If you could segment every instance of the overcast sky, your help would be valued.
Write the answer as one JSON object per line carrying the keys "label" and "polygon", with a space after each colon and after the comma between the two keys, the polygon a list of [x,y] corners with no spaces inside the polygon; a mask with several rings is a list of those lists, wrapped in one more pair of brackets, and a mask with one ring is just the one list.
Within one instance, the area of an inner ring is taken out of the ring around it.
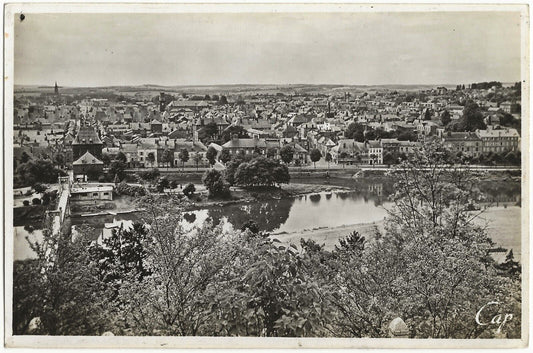
{"label": "overcast sky", "polygon": [[150,84],[174,85],[253,83],[403,84],[469,83],[490,80],[511,82],[520,80],[520,16],[518,12],[474,12],[468,13],[351,13],[283,14],[28,14],[24,21],[15,20],[15,84],[51,85],[56,81],[62,86],[96,86]]}

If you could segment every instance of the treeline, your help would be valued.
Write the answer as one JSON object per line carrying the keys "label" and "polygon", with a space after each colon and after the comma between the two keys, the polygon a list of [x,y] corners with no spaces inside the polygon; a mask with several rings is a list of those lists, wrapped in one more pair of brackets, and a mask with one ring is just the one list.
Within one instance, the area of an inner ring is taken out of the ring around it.
{"label": "treeline", "polygon": [[487,82],[473,83],[469,86],[473,89],[489,89],[493,87],[501,88],[502,87],[502,83],[497,81],[491,81]]}
{"label": "treeline", "polygon": [[13,185],[16,188],[31,186],[42,183],[58,183],[58,176],[67,176],[66,172],[55,167],[54,163],[48,159],[41,159],[35,160],[23,157],[20,163],[16,167],[14,174]]}
{"label": "treeline", "polygon": [[[342,240],[331,251],[310,240],[301,240],[299,245],[280,243],[249,221],[241,230],[224,231],[208,222],[191,232],[184,229],[180,204],[150,195],[142,199],[145,224],[137,224],[130,230],[119,230],[102,245],[88,244],[82,228],[73,242],[68,231],[57,240],[45,232],[44,237],[56,251],[53,255],[57,260],[50,264],[45,249],[37,245],[38,260],[17,261],[14,268],[13,329],[15,334],[82,335],[101,335],[109,331],[117,335],[305,337],[389,337],[388,324],[398,316],[406,323],[409,338],[459,338],[520,337],[521,302],[520,297],[521,267],[509,253],[505,264],[497,265],[489,254],[494,246],[484,227],[473,224],[471,210],[480,199],[477,187],[479,180],[467,172],[450,168],[419,168],[444,164],[441,147],[431,145],[416,153],[416,157],[394,170],[395,184],[394,204],[385,225],[386,232],[379,231],[366,238],[357,233],[338,235]],[[482,306],[495,299],[503,304],[486,308],[480,319],[487,323],[499,312],[511,313],[515,316],[498,332],[498,325],[478,325],[475,321],[476,314]]]}

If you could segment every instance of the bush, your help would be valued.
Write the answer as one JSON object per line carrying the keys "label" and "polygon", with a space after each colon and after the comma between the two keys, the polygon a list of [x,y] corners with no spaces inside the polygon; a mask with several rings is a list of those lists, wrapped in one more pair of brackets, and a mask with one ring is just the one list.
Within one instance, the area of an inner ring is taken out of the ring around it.
{"label": "bush", "polygon": [[156,168],[155,168],[148,171],[143,171],[138,173],[139,176],[143,179],[147,181],[152,181],[156,179],[160,176],[160,173],[158,169]]}
{"label": "bush", "polygon": [[158,192],[163,192],[165,188],[168,188],[169,186],[169,182],[167,178],[165,177],[161,177],[158,181],[157,188]]}
{"label": "bush", "polygon": [[27,200],[24,200],[23,203],[24,206],[29,206],[30,204],[31,203]]}
{"label": "bush", "polygon": [[43,193],[46,189],[47,191],[47,186],[40,183],[37,183],[33,185],[33,189],[34,189],[36,193]]}
{"label": "bush", "polygon": [[42,204],[45,205],[49,205],[51,199],[49,194],[45,193],[42,198]]}
{"label": "bush", "polygon": [[191,183],[189,183],[183,190],[183,194],[189,198],[191,198],[196,190],[195,185]]}
{"label": "bush", "polygon": [[35,205],[41,205],[41,199],[37,198],[33,198],[32,200],[32,204]]}
{"label": "bush", "polygon": [[176,189],[178,186],[178,184],[176,180],[172,180],[170,183],[170,188],[172,189]]}
{"label": "bush", "polygon": [[127,183],[123,181],[123,182],[119,183],[115,189],[116,194],[118,195],[139,196],[143,196],[147,193],[143,187],[137,186],[128,185]]}

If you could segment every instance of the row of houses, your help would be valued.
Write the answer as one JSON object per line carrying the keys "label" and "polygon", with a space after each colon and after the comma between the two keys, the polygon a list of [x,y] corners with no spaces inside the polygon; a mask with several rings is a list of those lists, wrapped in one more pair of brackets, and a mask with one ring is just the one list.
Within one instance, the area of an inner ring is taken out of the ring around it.
{"label": "row of houses", "polygon": [[478,157],[482,154],[493,153],[515,152],[520,150],[520,136],[517,130],[512,128],[500,129],[494,129],[489,126],[487,130],[477,130],[474,132],[444,132],[440,136],[445,146],[449,148],[456,153],[461,152],[466,155]]}

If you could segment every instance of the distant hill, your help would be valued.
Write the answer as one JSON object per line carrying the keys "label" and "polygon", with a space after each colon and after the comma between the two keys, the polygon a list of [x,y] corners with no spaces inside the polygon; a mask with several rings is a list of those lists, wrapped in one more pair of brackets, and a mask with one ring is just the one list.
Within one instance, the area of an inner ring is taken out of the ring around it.
{"label": "distant hill", "polygon": [[[451,89],[455,89],[456,84],[438,84],[432,85],[410,84],[401,85],[397,84],[385,85],[353,85],[331,84],[235,84],[201,85],[180,85],[168,86],[153,84],[145,84],[141,85],[112,86],[92,87],[72,87],[64,86],[60,87],[62,93],[69,94],[75,94],[99,91],[112,91],[117,93],[156,92],[181,93],[194,94],[198,93],[209,94],[238,94],[242,93],[253,94],[274,94],[278,92],[285,93],[306,93],[310,94],[336,92],[356,92],[378,90],[426,90],[442,86]],[[48,91],[55,86],[35,85],[15,85],[15,92],[30,92]]]}

